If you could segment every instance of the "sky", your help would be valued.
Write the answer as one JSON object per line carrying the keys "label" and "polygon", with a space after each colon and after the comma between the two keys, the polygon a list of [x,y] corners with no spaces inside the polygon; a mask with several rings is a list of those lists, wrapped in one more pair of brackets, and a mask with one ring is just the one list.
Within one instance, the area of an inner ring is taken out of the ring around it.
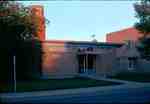
{"label": "sky", "polygon": [[34,4],[43,5],[44,7],[44,15],[50,22],[51,23],[46,25],[46,40],[64,40],[85,41],[89,41],[93,40],[92,35],[94,34],[97,41],[101,42],[105,42],[106,34],[108,33],[117,31],[125,28],[132,27],[137,20],[135,17],[135,12],[133,6],[133,4],[137,2],[138,1],[117,1],[67,1],[57,1],[53,0],[55,1],[19,1],[22,3],[26,5],[36,5]]}

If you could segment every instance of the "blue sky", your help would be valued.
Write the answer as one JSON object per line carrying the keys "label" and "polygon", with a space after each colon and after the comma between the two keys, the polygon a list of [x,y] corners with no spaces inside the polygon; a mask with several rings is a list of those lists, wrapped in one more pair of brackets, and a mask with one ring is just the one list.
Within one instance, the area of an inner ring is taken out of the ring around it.
{"label": "blue sky", "polygon": [[137,20],[135,17],[135,12],[133,6],[133,4],[138,1],[21,1],[26,5],[30,5],[39,4],[44,6],[44,14],[47,19],[50,20],[50,24],[46,26],[46,39],[49,40],[63,40],[90,41],[92,40],[91,35],[93,34],[97,35],[94,37],[99,41],[104,42],[107,33],[116,31],[129,27],[133,26],[133,25]]}

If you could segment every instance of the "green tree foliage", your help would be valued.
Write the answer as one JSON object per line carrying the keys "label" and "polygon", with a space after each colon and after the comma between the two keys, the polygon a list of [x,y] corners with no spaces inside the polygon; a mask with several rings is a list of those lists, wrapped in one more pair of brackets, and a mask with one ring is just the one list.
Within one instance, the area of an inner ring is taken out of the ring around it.
{"label": "green tree foliage", "polygon": [[143,37],[142,36],[139,40],[140,44],[138,48],[141,54],[142,58],[144,58],[148,60],[150,60],[150,0],[141,0],[141,2],[139,3],[134,4],[134,8],[136,12],[136,18],[138,18],[138,22],[136,23],[135,24],[135,28],[136,28],[140,31],[141,31],[142,34],[144,34]]}
{"label": "green tree foliage", "polygon": [[42,60],[41,61],[42,53],[42,48],[41,43],[38,38],[37,33],[36,33],[39,29],[38,23],[39,19],[38,17],[33,19],[33,14],[30,9],[30,8],[18,3],[19,2],[9,1],[0,1],[0,59],[0,68],[1,66],[0,73],[0,80],[3,81],[10,81],[11,78],[12,80],[13,72],[13,55],[17,56],[16,57],[16,61],[17,79],[23,80],[39,77],[40,73]]}
{"label": "green tree foliage", "polygon": [[147,60],[150,60],[150,38],[140,38],[140,43],[138,47],[137,47],[141,55],[141,58],[143,58]]}

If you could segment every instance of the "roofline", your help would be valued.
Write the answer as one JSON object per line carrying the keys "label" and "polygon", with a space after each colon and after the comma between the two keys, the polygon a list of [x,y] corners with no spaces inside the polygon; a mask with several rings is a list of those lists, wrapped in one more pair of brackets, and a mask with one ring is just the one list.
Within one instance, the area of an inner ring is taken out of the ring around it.
{"label": "roofline", "polygon": [[90,44],[101,44],[114,45],[123,45],[123,43],[119,43],[105,42],[99,42],[85,41],[80,41],[66,40],[45,40],[41,42],[46,43],[54,43],[59,44],[72,43],[81,43],[85,44],[83,43],[87,44],[85,43]]}

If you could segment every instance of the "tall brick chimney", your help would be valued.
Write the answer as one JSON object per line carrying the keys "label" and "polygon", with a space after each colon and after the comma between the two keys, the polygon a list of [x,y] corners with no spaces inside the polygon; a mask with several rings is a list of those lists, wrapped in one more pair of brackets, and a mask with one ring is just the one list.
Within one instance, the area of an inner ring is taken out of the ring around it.
{"label": "tall brick chimney", "polygon": [[[39,5],[34,5],[30,6],[32,12],[34,16],[36,16],[40,19],[39,24],[39,31],[38,29],[37,34],[38,38],[42,41],[45,40],[45,21],[44,14],[44,10],[43,6]],[[33,19],[34,19],[34,18],[33,17]]]}

